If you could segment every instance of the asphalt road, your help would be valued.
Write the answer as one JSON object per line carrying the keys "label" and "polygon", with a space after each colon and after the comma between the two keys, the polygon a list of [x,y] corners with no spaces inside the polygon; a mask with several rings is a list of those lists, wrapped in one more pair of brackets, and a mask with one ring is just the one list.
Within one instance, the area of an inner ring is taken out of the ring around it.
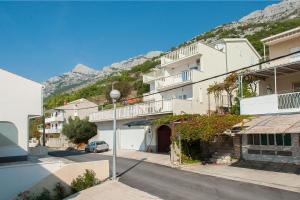
{"label": "asphalt road", "polygon": [[[277,200],[300,200],[300,193],[297,193],[259,185],[230,180],[220,178],[211,176],[197,174],[167,167],[147,162],[123,158],[117,158],[117,170],[119,177],[119,181],[130,186],[167,200],[190,200],[194,199],[201,200]],[[101,160],[106,159],[110,160],[110,165],[111,167],[112,157],[99,154],[57,151],[49,153],[53,156],[63,157],[70,160],[78,162]]]}

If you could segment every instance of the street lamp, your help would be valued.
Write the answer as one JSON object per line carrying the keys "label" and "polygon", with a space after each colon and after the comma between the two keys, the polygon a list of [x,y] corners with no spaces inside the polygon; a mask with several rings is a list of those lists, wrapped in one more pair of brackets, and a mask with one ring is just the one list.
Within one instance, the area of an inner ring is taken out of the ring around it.
{"label": "street lamp", "polygon": [[113,89],[110,93],[110,96],[112,100],[114,109],[113,122],[113,180],[116,180],[116,103],[117,99],[119,99],[121,94],[120,93],[118,90]]}

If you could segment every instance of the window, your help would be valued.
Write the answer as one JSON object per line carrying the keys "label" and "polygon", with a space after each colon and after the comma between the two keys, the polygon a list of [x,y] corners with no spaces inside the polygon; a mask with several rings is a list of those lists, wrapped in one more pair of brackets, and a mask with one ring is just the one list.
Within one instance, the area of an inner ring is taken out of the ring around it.
{"label": "window", "polygon": [[183,99],[183,100],[187,99],[187,95],[185,94],[181,95],[178,96],[179,99]]}
{"label": "window", "polygon": [[267,141],[267,136],[268,135],[264,134],[259,135],[261,136],[261,145],[267,145],[268,144]]}
{"label": "window", "polygon": [[254,145],[260,145],[260,135],[259,134],[255,134],[253,135],[254,139]]}
{"label": "window", "polygon": [[293,91],[296,92],[300,92],[300,83],[294,83],[293,86]]}
{"label": "window", "polygon": [[292,156],[292,152],[290,151],[277,151],[277,155],[284,156]]}
{"label": "window", "polygon": [[252,134],[248,134],[247,137],[248,145],[253,145],[253,135]]}
{"label": "window", "polygon": [[268,138],[269,142],[268,140],[269,144],[270,145],[274,145],[275,144],[274,141],[275,141],[274,138],[274,134],[268,134]]}
{"label": "window", "polygon": [[248,149],[248,154],[260,154],[260,150],[258,150]]}
{"label": "window", "polygon": [[291,134],[284,134],[284,146],[291,146]]}
{"label": "window", "polygon": [[262,155],[275,155],[275,151],[269,150],[262,150]]}
{"label": "window", "polygon": [[150,91],[154,91],[155,89],[155,83],[150,83]]}
{"label": "window", "polygon": [[283,135],[281,134],[276,134],[276,145],[279,146],[283,146]]}
{"label": "window", "polygon": [[[247,144],[250,145],[275,145],[275,143],[278,146],[291,146],[292,144],[291,134],[248,134],[247,137]],[[300,143],[300,139],[299,137],[299,141]],[[276,139],[276,143],[275,142]]]}

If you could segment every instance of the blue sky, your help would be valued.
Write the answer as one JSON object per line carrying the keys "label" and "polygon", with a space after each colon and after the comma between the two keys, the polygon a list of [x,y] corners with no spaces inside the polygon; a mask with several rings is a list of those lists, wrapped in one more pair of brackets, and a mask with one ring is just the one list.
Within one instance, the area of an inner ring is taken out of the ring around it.
{"label": "blue sky", "polygon": [[0,2],[0,67],[10,71],[37,81],[43,81],[52,76],[61,74],[70,70],[79,62],[94,68],[99,69],[114,62],[118,61],[153,50],[166,50],[198,34],[209,30],[221,24],[233,21],[257,9],[261,9],[274,2],[266,1],[241,2],[237,1],[231,2],[219,2],[214,1],[210,2]]}

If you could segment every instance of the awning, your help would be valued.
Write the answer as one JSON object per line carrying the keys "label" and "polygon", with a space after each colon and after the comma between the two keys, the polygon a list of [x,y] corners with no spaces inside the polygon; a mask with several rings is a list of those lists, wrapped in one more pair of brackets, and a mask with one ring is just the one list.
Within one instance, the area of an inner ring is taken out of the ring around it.
{"label": "awning", "polygon": [[297,61],[293,61],[295,62],[290,61],[286,63],[277,65],[274,62],[274,66],[261,69],[248,71],[242,72],[240,74],[245,76],[248,75],[254,75],[258,77],[263,79],[269,77],[273,77],[274,75],[274,69],[276,66],[276,70],[277,76],[285,75],[293,73],[298,72],[300,71],[300,62],[299,60]]}
{"label": "awning", "polygon": [[126,126],[130,126],[128,127],[135,126],[144,126],[151,125],[153,120],[151,119],[148,119],[144,120],[140,120],[129,122],[122,125]]}
{"label": "awning", "polygon": [[265,134],[286,133],[300,133],[300,114],[278,114],[276,115],[268,115],[258,116],[250,120],[245,121],[234,126],[233,128],[236,128],[241,127],[241,131],[236,134]]}

